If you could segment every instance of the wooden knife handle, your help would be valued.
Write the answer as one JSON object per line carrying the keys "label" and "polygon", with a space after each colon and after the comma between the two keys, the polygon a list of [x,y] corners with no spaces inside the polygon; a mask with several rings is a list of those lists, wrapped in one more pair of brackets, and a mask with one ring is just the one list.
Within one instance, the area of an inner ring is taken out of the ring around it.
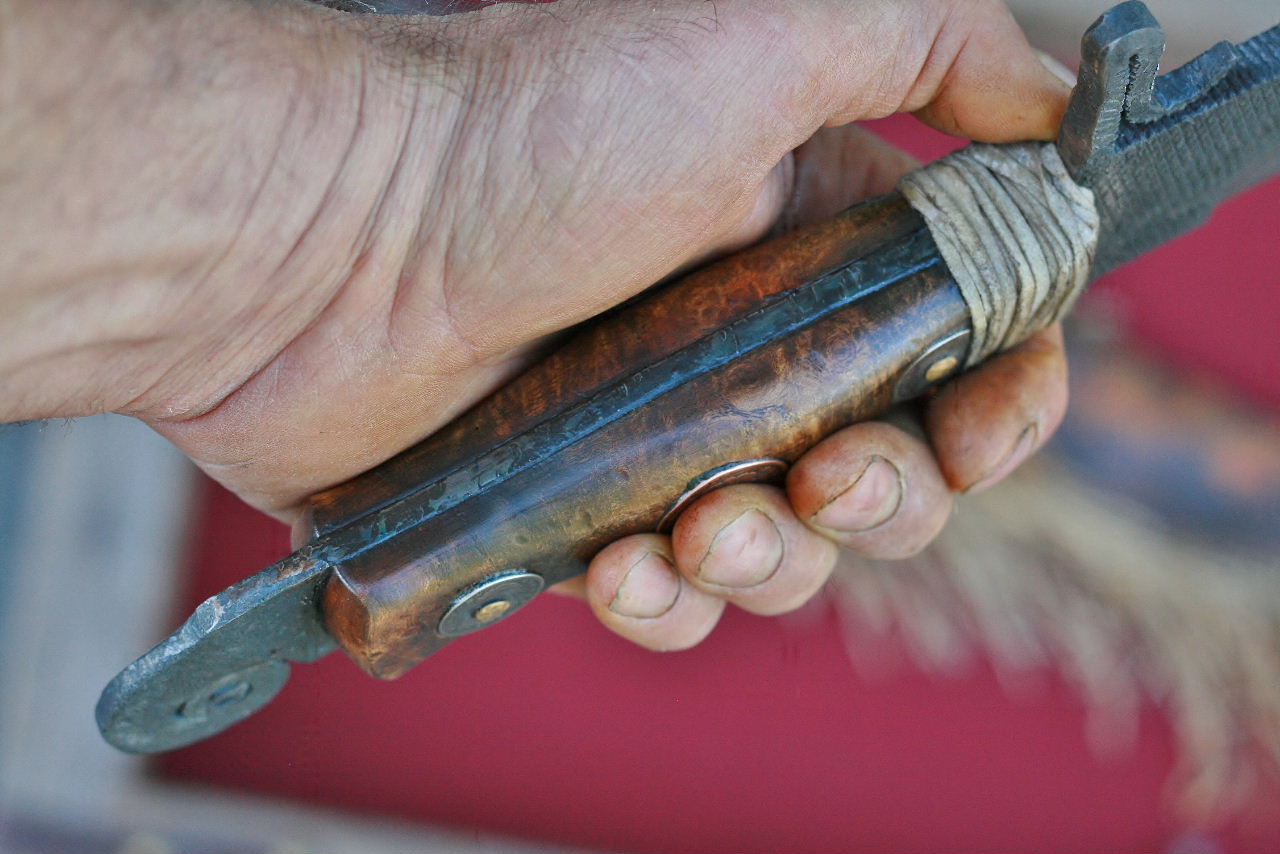
{"label": "wooden knife handle", "polygon": [[840,427],[876,414],[958,369],[966,354],[970,315],[922,220],[896,193],[855,206],[831,221],[770,241],[704,268],[591,322],[561,348],[436,434],[381,466],[312,498],[309,521],[314,532],[334,544],[335,566],[322,600],[326,623],[333,636],[365,670],[380,677],[395,678],[455,636],[500,618],[528,600],[542,586],[579,574],[598,549],[623,535],[654,530],[691,484],[725,466],[756,476],[775,474],[788,462]]}

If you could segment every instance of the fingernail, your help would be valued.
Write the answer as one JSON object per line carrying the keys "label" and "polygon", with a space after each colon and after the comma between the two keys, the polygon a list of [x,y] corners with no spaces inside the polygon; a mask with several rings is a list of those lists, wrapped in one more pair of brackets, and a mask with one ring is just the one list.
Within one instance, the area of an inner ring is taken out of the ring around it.
{"label": "fingernail", "polygon": [[1077,82],[1077,76],[1074,72],[1055,57],[1041,50],[1035,50],[1042,65],[1069,88],[1074,88]]}
{"label": "fingernail", "polygon": [[879,456],[874,456],[851,486],[830,501],[814,515],[813,521],[820,526],[838,531],[855,533],[869,530],[887,522],[897,512],[903,498],[903,479],[900,471],[891,461]]}
{"label": "fingernail", "polygon": [[1038,438],[1038,426],[1033,423],[1025,428],[1005,456],[993,468],[990,472],[964,490],[967,493],[982,491],[1005,477],[1028,457],[1037,444]]}
{"label": "fingernail", "polygon": [[671,609],[679,595],[680,581],[670,562],[660,553],[648,552],[630,567],[609,606],[609,610],[622,616],[647,619],[661,616]]}
{"label": "fingernail", "polygon": [[742,514],[718,532],[699,566],[698,578],[708,583],[733,588],[749,588],[768,580],[778,570],[783,552],[782,538],[773,520],[760,511],[752,509]]}

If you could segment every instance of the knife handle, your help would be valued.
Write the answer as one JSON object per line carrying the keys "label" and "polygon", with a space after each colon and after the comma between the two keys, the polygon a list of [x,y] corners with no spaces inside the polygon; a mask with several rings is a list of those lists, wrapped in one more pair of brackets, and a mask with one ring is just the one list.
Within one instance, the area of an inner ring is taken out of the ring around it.
{"label": "knife handle", "polygon": [[832,220],[769,241],[701,269],[598,318],[577,331],[565,345],[437,433],[382,465],[311,499],[310,531],[334,545],[335,565],[322,600],[329,632],[367,672],[388,679],[399,675],[454,637],[493,622],[525,603],[542,587],[579,574],[597,551],[619,537],[668,525],[685,497],[711,484],[776,477],[803,452],[840,427],[875,415],[955,372],[964,361],[969,333],[969,312],[920,216],[896,193],[855,206]]}

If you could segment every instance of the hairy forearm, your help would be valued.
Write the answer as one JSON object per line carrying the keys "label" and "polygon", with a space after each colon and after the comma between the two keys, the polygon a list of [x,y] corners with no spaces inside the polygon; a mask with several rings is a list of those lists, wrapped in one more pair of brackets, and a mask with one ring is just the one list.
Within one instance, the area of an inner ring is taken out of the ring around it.
{"label": "hairy forearm", "polygon": [[[400,143],[391,103],[379,118],[365,101],[366,64],[353,31],[285,4],[119,0],[9,0],[0,3],[0,234],[0,421],[125,410],[160,417],[183,417],[214,405],[313,321],[343,281],[322,266],[346,262],[357,236],[330,221],[333,207],[349,212],[376,205],[384,170]],[[295,252],[307,240],[332,240],[335,253]]]}

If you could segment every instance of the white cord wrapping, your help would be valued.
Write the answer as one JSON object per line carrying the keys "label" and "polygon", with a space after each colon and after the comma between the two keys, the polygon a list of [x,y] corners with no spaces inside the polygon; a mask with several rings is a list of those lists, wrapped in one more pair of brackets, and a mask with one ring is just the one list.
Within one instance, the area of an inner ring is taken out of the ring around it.
{"label": "white cord wrapping", "polygon": [[1013,346],[1067,314],[1088,281],[1100,223],[1092,191],[1073,182],[1052,143],[1025,143],[1013,145],[973,144],[904,176],[898,187],[912,206],[921,213],[969,308],[974,332],[967,362],[970,366]]}

